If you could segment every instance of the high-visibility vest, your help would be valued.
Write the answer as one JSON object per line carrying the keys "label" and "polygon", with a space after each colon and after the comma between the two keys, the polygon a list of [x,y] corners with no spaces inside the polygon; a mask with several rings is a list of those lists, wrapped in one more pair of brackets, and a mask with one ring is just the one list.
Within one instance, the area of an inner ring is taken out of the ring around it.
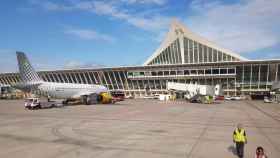
{"label": "high-visibility vest", "polygon": [[237,129],[236,129],[234,134],[233,137],[235,142],[245,142],[246,138],[245,134],[244,136],[245,131],[246,130],[242,129],[240,131]]}

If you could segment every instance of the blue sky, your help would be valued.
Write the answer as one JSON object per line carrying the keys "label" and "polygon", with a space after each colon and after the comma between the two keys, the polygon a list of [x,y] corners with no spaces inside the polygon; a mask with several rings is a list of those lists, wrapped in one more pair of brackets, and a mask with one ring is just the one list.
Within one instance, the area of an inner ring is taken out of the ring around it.
{"label": "blue sky", "polygon": [[15,54],[16,50],[26,52],[36,69],[41,70],[46,70],[85,67],[140,65],[150,56],[159,45],[168,29],[171,19],[176,18],[187,26],[194,32],[216,43],[221,46],[236,52],[250,59],[271,59],[280,58],[280,0],[274,0],[175,0],[58,0],[2,0],[0,7],[0,72],[13,72],[17,71],[17,66]]}

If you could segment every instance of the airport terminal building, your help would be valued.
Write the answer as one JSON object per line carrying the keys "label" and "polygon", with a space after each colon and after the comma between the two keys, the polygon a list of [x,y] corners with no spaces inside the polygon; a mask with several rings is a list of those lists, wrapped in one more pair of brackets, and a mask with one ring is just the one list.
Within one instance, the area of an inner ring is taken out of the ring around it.
{"label": "airport terminal building", "polygon": [[[50,82],[72,83],[101,84],[105,86],[110,90],[119,90],[124,91],[126,95],[138,97],[156,94],[168,93],[166,86],[167,82],[192,83],[212,85],[221,84],[224,91],[225,95],[238,95],[243,94],[247,95],[254,94],[261,94],[269,92],[273,83],[280,81],[280,60],[249,60],[229,50],[222,48],[211,42],[197,35],[177,21],[173,21],[169,31],[160,46],[145,63],[141,66],[116,67],[104,68],[62,70],[48,71],[40,71],[39,74],[43,80]],[[21,82],[20,78],[18,73],[5,73],[0,75],[0,85],[8,85]]]}

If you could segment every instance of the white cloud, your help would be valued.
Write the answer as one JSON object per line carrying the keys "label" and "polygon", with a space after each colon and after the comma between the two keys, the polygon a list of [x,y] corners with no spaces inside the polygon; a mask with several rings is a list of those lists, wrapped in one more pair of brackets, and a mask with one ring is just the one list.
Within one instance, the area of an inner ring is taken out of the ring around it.
{"label": "white cloud", "polygon": [[158,4],[158,5],[163,4],[167,1],[163,0],[130,0],[108,1],[107,2],[101,1],[93,1],[95,0],[87,1],[79,1],[72,3],[60,4],[48,1],[45,1],[38,3],[38,0],[31,0],[37,2],[32,5],[38,5],[46,10],[53,11],[67,11],[80,10],[85,11],[92,12],[98,15],[108,16],[112,18],[125,21],[130,24],[136,27],[146,30],[156,32],[159,30],[166,29],[168,26],[170,21],[170,17],[166,16],[162,16],[158,14],[151,14],[147,15],[143,14],[147,11],[138,12],[132,11],[130,6],[125,8],[121,5],[125,4],[140,3],[145,3],[145,4],[149,3]]}
{"label": "white cloud", "polygon": [[67,61],[64,66],[64,68],[70,69],[77,68],[75,69],[80,68],[101,68],[105,66],[100,64],[94,63],[83,63],[79,61]]}
{"label": "white cloud", "polygon": [[191,7],[196,15],[190,17],[186,20],[189,25],[195,30],[192,31],[197,32],[208,39],[220,44],[224,47],[228,48],[241,53],[246,53],[265,48],[273,46],[279,44],[280,38],[280,31],[278,28],[280,25],[280,20],[278,20],[280,15],[280,0],[271,0],[267,1],[263,0],[242,0],[241,2],[232,4],[227,4],[217,1],[208,2],[201,0],[196,0],[192,3]]}
{"label": "white cloud", "polygon": [[96,1],[92,2],[87,2],[81,3],[77,6],[81,9],[85,9],[99,15],[106,15],[117,19],[126,21],[127,22],[132,25],[142,29],[152,31],[156,31],[164,29],[166,29],[169,23],[170,19],[170,17],[163,16],[157,15],[150,15],[149,17],[141,16],[141,13],[137,14],[138,13],[130,13],[126,10],[119,7],[114,3],[107,3],[99,1]]}
{"label": "white cloud", "polygon": [[72,7],[74,6],[68,5],[55,3],[51,1],[45,0],[29,0],[29,3],[33,5],[39,6],[46,10],[55,11],[67,11],[75,9],[75,8]]}
{"label": "white cloud", "polygon": [[64,67],[67,68],[74,68],[77,67],[75,68],[80,67],[81,63],[77,61],[68,61],[66,62]]}
{"label": "white cloud", "polygon": [[48,1],[44,3],[42,3],[42,4],[45,9],[50,10],[55,10],[53,11],[59,10],[63,10],[68,11],[66,10],[71,10],[74,8],[70,6],[61,5]]}
{"label": "white cloud", "polygon": [[136,4],[134,3],[143,4],[151,4],[162,5],[166,3],[166,0],[122,0],[120,1],[125,2],[131,4]]}
{"label": "white cloud", "polygon": [[111,36],[104,34],[99,33],[94,30],[86,29],[67,29],[65,32],[66,34],[73,35],[85,40],[101,40],[109,42],[114,42],[115,40],[116,39]]}

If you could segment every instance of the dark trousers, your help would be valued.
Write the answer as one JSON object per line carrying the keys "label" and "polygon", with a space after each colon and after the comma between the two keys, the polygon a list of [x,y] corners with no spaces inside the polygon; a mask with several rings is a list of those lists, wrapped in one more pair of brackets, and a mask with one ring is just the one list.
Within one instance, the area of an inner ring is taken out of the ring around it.
{"label": "dark trousers", "polygon": [[236,142],[236,148],[237,154],[239,158],[243,158],[244,152],[244,142]]}

